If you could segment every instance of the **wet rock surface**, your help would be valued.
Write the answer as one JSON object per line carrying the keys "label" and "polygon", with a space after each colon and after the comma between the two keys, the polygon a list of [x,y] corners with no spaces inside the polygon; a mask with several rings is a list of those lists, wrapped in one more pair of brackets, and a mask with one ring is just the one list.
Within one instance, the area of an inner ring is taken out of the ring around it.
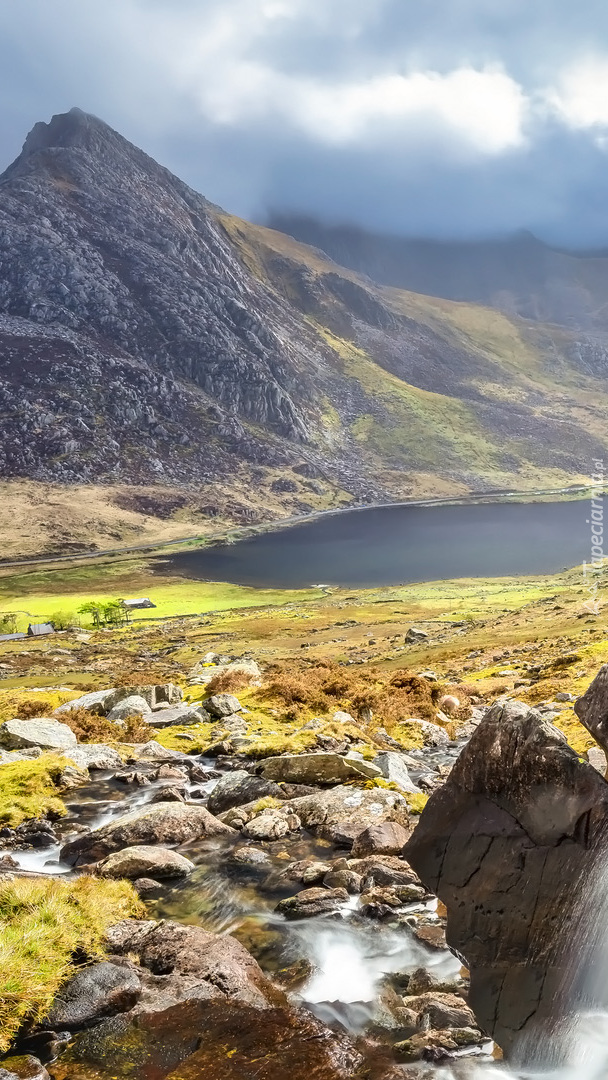
{"label": "wet rock surface", "polygon": [[108,962],[101,962],[85,968],[70,979],[62,988],[45,1020],[46,1026],[61,1029],[78,1029],[105,1017],[129,1011],[137,1002],[141,993],[141,984],[136,970],[130,965],[119,965]]}

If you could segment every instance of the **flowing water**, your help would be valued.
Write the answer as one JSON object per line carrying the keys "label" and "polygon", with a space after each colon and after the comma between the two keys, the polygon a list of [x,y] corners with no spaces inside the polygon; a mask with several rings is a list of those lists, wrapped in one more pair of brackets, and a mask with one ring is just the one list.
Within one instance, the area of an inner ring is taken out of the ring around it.
{"label": "flowing water", "polygon": [[[430,951],[414,936],[411,924],[421,917],[426,923],[436,920],[436,900],[405,905],[388,921],[375,922],[359,914],[360,896],[350,897],[338,914],[290,922],[275,912],[277,902],[302,888],[281,874],[290,862],[311,856],[318,859],[334,858],[344,852],[304,832],[292,838],[264,845],[265,853],[249,862],[235,857],[233,845],[220,838],[197,841],[181,848],[197,867],[185,881],[163,883],[148,903],[151,917],[172,919],[200,925],[218,934],[231,933],[251,951],[267,974],[283,981],[294,1002],[303,1004],[326,1024],[348,1030],[355,1037],[372,1026],[383,1030],[385,1041],[401,1037],[386,1005],[386,990],[394,976],[398,980],[422,966],[444,982],[459,984],[461,963],[447,949]],[[524,1038],[510,1068],[491,1060],[492,1043],[457,1052],[455,1059],[439,1065],[417,1063],[421,1078],[436,1072],[444,1080],[500,1080],[608,1080],[608,871],[600,870],[583,890],[577,939],[568,944],[570,963],[561,1001],[556,1002],[556,1013],[565,1018],[548,1029],[538,1030]],[[74,833],[74,825],[95,828],[149,802],[167,781],[157,781],[142,787],[127,787],[105,772],[76,792],[68,805],[68,819],[62,824],[63,842]],[[69,874],[75,872],[60,863],[58,846],[40,851],[10,852],[23,869],[54,874]],[[206,796],[217,781],[189,785],[186,795]]]}

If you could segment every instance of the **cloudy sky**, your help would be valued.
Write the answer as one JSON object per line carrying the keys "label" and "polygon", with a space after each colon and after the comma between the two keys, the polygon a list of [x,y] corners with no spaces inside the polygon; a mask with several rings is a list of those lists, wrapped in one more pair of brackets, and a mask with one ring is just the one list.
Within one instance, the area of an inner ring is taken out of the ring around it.
{"label": "cloudy sky", "polygon": [[103,118],[214,201],[235,212],[261,220],[270,209],[291,210],[386,231],[423,236],[484,236],[526,228],[553,242],[584,246],[608,245],[608,5],[605,0],[123,0],[0,0],[0,159],[2,167],[15,157],[32,123],[76,105]]}

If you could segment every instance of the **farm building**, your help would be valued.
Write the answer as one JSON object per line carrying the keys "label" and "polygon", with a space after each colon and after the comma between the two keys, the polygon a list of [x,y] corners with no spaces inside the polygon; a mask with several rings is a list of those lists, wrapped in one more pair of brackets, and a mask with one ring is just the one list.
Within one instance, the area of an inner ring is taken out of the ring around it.
{"label": "farm building", "polygon": [[124,600],[124,607],[131,609],[129,610],[154,608],[157,606],[148,598],[136,598],[132,599]]}
{"label": "farm building", "polygon": [[16,632],[12,633],[0,635],[0,642],[19,640],[26,638],[25,632]]}
{"label": "farm building", "polygon": [[29,624],[27,632],[27,636],[31,637],[36,636],[43,636],[55,633],[54,625],[50,623],[41,623],[39,624]]}

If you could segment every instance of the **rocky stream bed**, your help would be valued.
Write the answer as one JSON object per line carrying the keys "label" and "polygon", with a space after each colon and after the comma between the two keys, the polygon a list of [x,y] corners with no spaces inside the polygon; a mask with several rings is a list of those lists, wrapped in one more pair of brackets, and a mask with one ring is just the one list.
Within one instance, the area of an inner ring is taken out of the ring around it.
{"label": "rocky stream bed", "polygon": [[[605,991],[591,990],[587,970],[573,972],[570,944],[580,927],[582,894],[598,897],[597,870],[605,841],[608,787],[601,773],[571,749],[561,734],[536,710],[510,699],[474,714],[463,738],[434,740],[407,754],[389,747],[370,761],[353,751],[324,749],[251,761],[239,753],[242,706],[232,694],[219,694],[207,704],[221,735],[212,757],[166,749],[152,739],[121,754],[108,745],[79,745],[60,717],[7,722],[0,729],[0,767],[51,751],[65,755],[66,813],[0,831],[0,882],[49,876],[66,883],[87,876],[131,881],[146,910],[108,927],[103,957],[78,956],[41,1022],[23,1023],[0,1070],[1,1080],[141,1080],[285,1080],[391,1080],[436,1071],[453,1074],[502,1069],[502,1052],[516,1069],[538,1068],[540,1043],[556,1045],[579,1008],[603,1010]],[[605,667],[575,709],[600,743],[608,713]],[[109,714],[121,706],[114,691],[101,692],[93,705]],[[420,819],[408,806],[408,796],[431,793]],[[573,1043],[565,1041],[552,1066],[565,1070]],[[180,709],[165,687],[164,720]]]}

